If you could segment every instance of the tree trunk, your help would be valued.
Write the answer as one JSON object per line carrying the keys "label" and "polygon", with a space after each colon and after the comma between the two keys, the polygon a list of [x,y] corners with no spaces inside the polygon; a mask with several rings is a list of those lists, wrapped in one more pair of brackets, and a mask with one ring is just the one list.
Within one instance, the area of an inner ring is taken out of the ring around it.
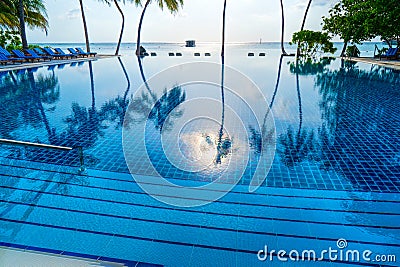
{"label": "tree trunk", "polygon": [[[308,13],[312,2],[312,0],[309,0],[308,4],[306,8],[302,23],[300,31],[303,31],[304,29],[305,24]],[[298,41],[297,46],[297,56],[301,55],[300,54],[299,45],[300,47],[300,41]]]}
{"label": "tree trunk", "polygon": [[157,97],[154,92],[152,92],[151,88],[150,88],[146,78],[145,75],[141,60],[141,59],[138,55],[137,60],[138,58],[139,69],[141,76],[146,88],[151,96],[154,103],[154,104],[157,103]]}
{"label": "tree trunk", "polygon": [[348,42],[346,41],[344,41],[344,45],[342,50],[341,53],[341,57],[344,57],[345,55],[346,50],[347,48]]}
{"label": "tree trunk", "polygon": [[140,54],[140,48],[141,34],[141,30],[144,17],[146,11],[149,4],[150,4],[151,0],[147,0],[147,1],[144,7],[141,15],[139,24],[138,28],[137,41],[136,55],[139,56]]}
{"label": "tree trunk", "polygon": [[285,26],[284,17],[284,13],[283,0],[280,0],[281,8],[281,23],[282,21],[281,28],[281,48],[282,54],[287,55],[287,54],[284,48],[284,24]]}
{"label": "tree trunk", "polygon": [[221,56],[224,57],[225,53],[225,30],[226,14],[226,0],[224,0],[223,15],[223,19],[222,36],[222,45]]}
{"label": "tree trunk", "polygon": [[119,51],[122,40],[124,30],[125,18],[122,10],[120,6],[119,5],[117,0],[114,0],[114,2],[117,8],[120,13],[122,18],[122,22],[120,35],[117,46],[116,50],[115,55],[118,55],[119,53]]}
{"label": "tree trunk", "polygon": [[279,64],[278,70],[276,83],[275,87],[269,107],[264,117],[262,129],[262,136],[265,136],[266,132],[266,124],[269,113],[270,113],[274,103],[279,86],[281,74],[283,57],[285,55],[281,54]]}
{"label": "tree trunk", "polygon": [[301,31],[305,29],[304,28],[307,16],[312,2],[312,0],[309,0],[306,10],[304,15],[303,20],[301,27]]}
{"label": "tree trunk", "polygon": [[221,164],[222,156],[222,139],[224,131],[225,113],[225,98],[224,87],[225,73],[224,56],[222,56],[222,60],[221,79],[221,102],[222,106],[221,117],[221,124],[218,135],[217,148],[217,154],[216,156],[215,163],[220,164]]}
{"label": "tree trunk", "polygon": [[386,38],[383,38],[384,41],[388,44],[389,48],[392,48],[392,44],[390,39]]}
{"label": "tree trunk", "polygon": [[123,63],[120,56],[119,58],[118,56],[118,60],[125,76],[127,83],[127,87],[124,93],[123,100],[121,108],[122,108],[122,111],[119,116],[120,118],[119,125],[122,126],[124,125],[125,118],[125,114],[126,112],[130,101],[127,101],[129,90],[130,92],[131,83],[129,77],[129,76]]}
{"label": "tree trunk", "polygon": [[86,45],[86,49],[89,54],[90,51],[90,46],[88,33],[86,20],[84,10],[83,1],[81,0],[79,0],[80,5],[81,13],[84,29],[85,39]]}
{"label": "tree trunk", "polygon": [[28,47],[27,37],[26,34],[25,21],[24,6],[24,2],[23,0],[19,0],[18,9],[19,17],[20,29],[20,33],[23,49],[27,49]]}
{"label": "tree trunk", "polygon": [[298,64],[298,59],[296,59],[296,84],[298,97],[299,113],[299,127],[298,131],[297,140],[301,139],[300,138],[302,128],[303,120],[302,104],[302,100],[301,96],[299,79]]}
{"label": "tree trunk", "polygon": [[89,70],[90,80],[91,87],[92,103],[92,110],[94,111],[96,109],[95,94],[95,92],[94,77],[93,72],[92,61],[90,61],[88,62],[89,66]]}

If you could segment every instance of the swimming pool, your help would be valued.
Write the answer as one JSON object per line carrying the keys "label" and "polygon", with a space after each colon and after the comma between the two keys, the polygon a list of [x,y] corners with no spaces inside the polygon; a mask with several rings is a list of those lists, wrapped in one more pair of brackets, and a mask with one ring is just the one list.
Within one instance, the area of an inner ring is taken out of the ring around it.
{"label": "swimming pool", "polygon": [[[1,138],[83,148],[87,172],[78,174],[79,158],[76,151],[64,152],[2,145],[0,155],[2,180],[1,217],[2,227],[1,240],[4,244],[47,249],[63,252],[173,266],[200,266],[218,261],[227,265],[267,264],[257,260],[257,252],[266,245],[274,249],[321,249],[335,246],[338,239],[343,238],[355,249],[370,249],[375,253],[399,255],[399,239],[400,141],[399,137],[400,75],[398,71],[365,64],[326,59],[318,63],[296,65],[294,58],[278,56],[277,51],[231,47],[226,57],[226,66],[240,72],[256,85],[265,98],[265,105],[243,103],[243,96],[251,90],[241,86],[237,95],[226,89],[222,108],[220,85],[177,84],[178,78],[173,77],[165,84],[143,86],[143,80],[151,81],[153,76],[169,67],[191,62],[220,63],[218,52],[211,50],[211,56],[193,56],[193,50],[185,49],[182,57],[171,57],[162,51],[155,57],[147,57],[139,64],[135,57],[108,58],[95,61],[1,73]],[[215,180],[223,173],[227,176],[221,183],[239,182],[232,192],[209,205],[195,208],[175,208],[157,201],[146,195],[130,176],[129,171],[157,185],[156,172],[179,185],[200,185]],[[262,128],[255,123],[257,116],[273,118],[274,130],[266,138],[276,149],[268,174],[260,189],[252,194],[248,192],[248,186],[260,160]],[[136,159],[128,169],[123,150],[123,128],[127,126],[125,112],[130,109],[133,113],[130,123],[133,133],[142,133],[134,129],[146,129],[144,135],[131,136],[135,145],[144,140],[145,150],[135,146],[131,148]],[[183,125],[182,121],[207,108],[216,120],[198,121]],[[200,157],[206,158],[208,168],[194,173],[192,163]],[[208,99],[206,104],[185,104],[201,97]],[[183,165],[179,160],[178,151],[190,160]],[[152,168],[141,159],[144,154],[149,157]],[[178,137],[178,147],[173,147],[174,137]],[[246,52],[255,52],[256,57],[248,57]],[[221,110],[225,111],[221,128]],[[322,266],[336,264],[323,261]],[[267,52],[265,57],[259,56],[259,52]],[[173,89],[168,94],[163,89]]]}

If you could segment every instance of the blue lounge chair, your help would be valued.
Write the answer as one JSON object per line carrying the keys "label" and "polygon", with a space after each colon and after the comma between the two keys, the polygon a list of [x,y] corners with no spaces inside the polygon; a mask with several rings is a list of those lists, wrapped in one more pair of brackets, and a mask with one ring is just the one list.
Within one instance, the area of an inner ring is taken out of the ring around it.
{"label": "blue lounge chair", "polygon": [[4,65],[8,63],[21,63],[25,60],[21,59],[15,58],[10,58],[5,55],[2,53],[0,53],[0,62],[3,66]]}
{"label": "blue lounge chair", "polygon": [[0,55],[0,64],[3,65],[7,64],[9,61],[7,57],[5,55],[1,54]]}
{"label": "blue lounge chair", "polygon": [[6,56],[9,60],[21,60],[21,62],[25,60],[22,58],[16,57],[12,55],[12,54],[2,47],[0,47],[0,54],[2,54]]}
{"label": "blue lounge chair", "polygon": [[44,59],[40,57],[30,56],[25,55],[22,51],[14,49],[14,50],[11,51],[16,55],[16,56],[20,58],[25,59],[25,61],[37,61],[44,60]]}
{"label": "blue lounge chair", "polygon": [[68,58],[69,56],[72,60],[72,58],[76,58],[77,56],[73,54],[68,54],[64,52],[61,48],[55,48],[56,53],[64,56]]}
{"label": "blue lounge chair", "polygon": [[45,60],[48,59],[46,60],[51,60],[52,58],[52,57],[44,55],[42,56],[43,55],[38,55],[34,50],[30,49],[26,49],[25,51],[32,56],[37,58],[41,58]]}
{"label": "blue lounge chair", "polygon": [[40,48],[35,48],[33,49],[39,56],[43,56],[52,57],[50,56],[46,53]]}
{"label": "blue lounge chair", "polygon": [[389,59],[396,59],[397,57],[398,48],[389,48],[384,55],[381,55],[380,59],[384,58]]}
{"label": "blue lounge chair", "polygon": [[78,57],[88,57],[91,55],[88,53],[78,53],[75,49],[71,48],[67,48],[68,51],[72,54],[77,56]]}
{"label": "blue lounge chair", "polygon": [[91,56],[96,56],[97,54],[98,53],[92,52],[86,52],[81,49],[83,48],[76,48],[76,51],[80,54],[89,54]]}
{"label": "blue lounge chair", "polygon": [[57,54],[50,48],[43,48],[43,49],[48,55],[53,57],[56,58],[63,59],[61,58],[66,58],[69,57],[64,55],[58,54]]}

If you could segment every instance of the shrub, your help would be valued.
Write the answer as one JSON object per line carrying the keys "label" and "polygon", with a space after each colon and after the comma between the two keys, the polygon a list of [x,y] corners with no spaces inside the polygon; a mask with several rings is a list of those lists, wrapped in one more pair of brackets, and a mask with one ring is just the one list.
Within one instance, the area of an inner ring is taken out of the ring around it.
{"label": "shrub", "polygon": [[295,32],[293,35],[292,40],[289,44],[298,44],[299,54],[304,57],[309,58],[315,58],[318,53],[335,53],[336,49],[331,41],[331,37],[329,37],[328,33],[318,32],[320,31],[302,30],[304,31]]}

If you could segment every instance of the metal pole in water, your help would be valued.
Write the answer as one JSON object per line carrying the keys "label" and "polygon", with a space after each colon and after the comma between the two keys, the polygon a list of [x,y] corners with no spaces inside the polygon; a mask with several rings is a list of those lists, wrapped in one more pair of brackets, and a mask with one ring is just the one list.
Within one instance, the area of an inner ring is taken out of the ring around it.
{"label": "metal pole in water", "polygon": [[80,162],[80,171],[85,171],[84,161],[83,148],[80,146],[75,148],[78,149],[78,153]]}

